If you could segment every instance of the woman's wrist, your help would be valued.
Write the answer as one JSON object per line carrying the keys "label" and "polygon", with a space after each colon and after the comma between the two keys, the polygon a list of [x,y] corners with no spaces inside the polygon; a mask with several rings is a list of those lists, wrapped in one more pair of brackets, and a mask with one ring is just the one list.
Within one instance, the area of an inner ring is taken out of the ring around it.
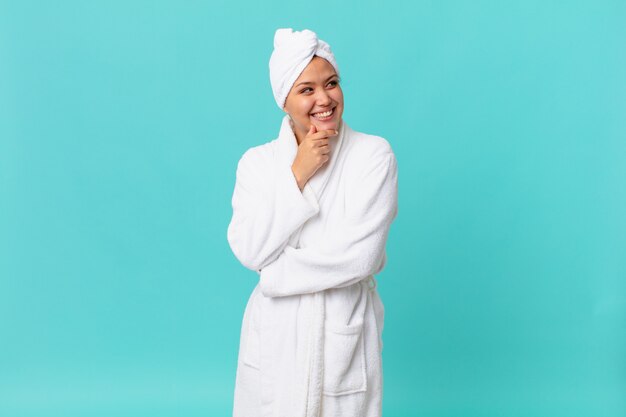
{"label": "woman's wrist", "polygon": [[302,191],[306,183],[306,182],[295,167],[292,164],[291,169],[293,174],[295,178],[300,191]]}

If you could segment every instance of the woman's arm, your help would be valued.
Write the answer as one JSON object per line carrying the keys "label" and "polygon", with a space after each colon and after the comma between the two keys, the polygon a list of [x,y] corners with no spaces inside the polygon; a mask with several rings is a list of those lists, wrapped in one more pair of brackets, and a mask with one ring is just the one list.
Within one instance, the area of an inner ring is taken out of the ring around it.
{"label": "woman's arm", "polygon": [[245,267],[258,272],[279,255],[287,244],[291,235],[311,217],[320,212],[316,201],[309,201],[300,190],[293,172],[290,166],[275,163],[274,159],[261,153],[253,148],[244,153],[237,165],[235,189],[232,198],[233,213],[227,232],[227,239],[234,254]]}
{"label": "woman's arm", "polygon": [[330,288],[342,287],[350,285],[372,274],[376,274],[382,270],[386,261],[385,247],[390,225],[397,215],[397,163],[393,152],[386,152],[376,158],[376,162],[367,168],[357,181],[347,197],[346,202],[347,217],[345,223],[335,226],[331,240],[312,246],[297,248],[287,245],[276,260],[262,268],[260,284],[263,295],[273,297],[316,292]]}

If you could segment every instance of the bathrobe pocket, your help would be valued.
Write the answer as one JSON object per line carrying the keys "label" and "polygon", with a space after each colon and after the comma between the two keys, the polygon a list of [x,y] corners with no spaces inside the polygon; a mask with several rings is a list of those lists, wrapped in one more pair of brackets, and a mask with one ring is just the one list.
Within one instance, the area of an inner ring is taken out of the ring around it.
{"label": "bathrobe pocket", "polygon": [[365,353],[363,339],[363,322],[347,325],[339,325],[327,322],[325,330],[324,353],[324,395],[336,396],[366,391],[367,387]]}

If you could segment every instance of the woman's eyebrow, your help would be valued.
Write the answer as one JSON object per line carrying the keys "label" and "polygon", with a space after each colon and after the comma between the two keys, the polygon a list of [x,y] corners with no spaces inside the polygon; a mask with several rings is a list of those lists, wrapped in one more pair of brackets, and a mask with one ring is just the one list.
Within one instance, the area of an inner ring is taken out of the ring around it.
{"label": "woman's eyebrow", "polygon": [[[308,81],[304,81],[306,82],[301,82],[296,85],[296,87],[303,84],[314,84],[314,82]],[[336,74],[334,74],[332,75],[325,80],[327,81],[332,78],[338,75]]]}

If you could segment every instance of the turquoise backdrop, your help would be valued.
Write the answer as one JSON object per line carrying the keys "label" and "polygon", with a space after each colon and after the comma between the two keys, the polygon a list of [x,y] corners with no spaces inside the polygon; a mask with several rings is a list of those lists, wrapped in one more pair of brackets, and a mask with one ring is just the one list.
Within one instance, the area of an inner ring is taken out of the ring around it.
{"label": "turquoise backdrop", "polygon": [[384,334],[384,417],[625,417],[626,405],[626,1],[390,1],[320,2],[134,1],[0,1],[0,417],[230,416],[241,321],[245,304],[259,276],[238,264],[225,239],[237,160],[246,149],[276,138],[282,115],[272,98],[268,70],[274,32],[278,27],[310,28],[331,44],[341,70],[346,107],[343,118],[356,130],[383,136],[391,143],[399,163],[399,214],[388,239],[388,265],[377,279],[386,310]]}

